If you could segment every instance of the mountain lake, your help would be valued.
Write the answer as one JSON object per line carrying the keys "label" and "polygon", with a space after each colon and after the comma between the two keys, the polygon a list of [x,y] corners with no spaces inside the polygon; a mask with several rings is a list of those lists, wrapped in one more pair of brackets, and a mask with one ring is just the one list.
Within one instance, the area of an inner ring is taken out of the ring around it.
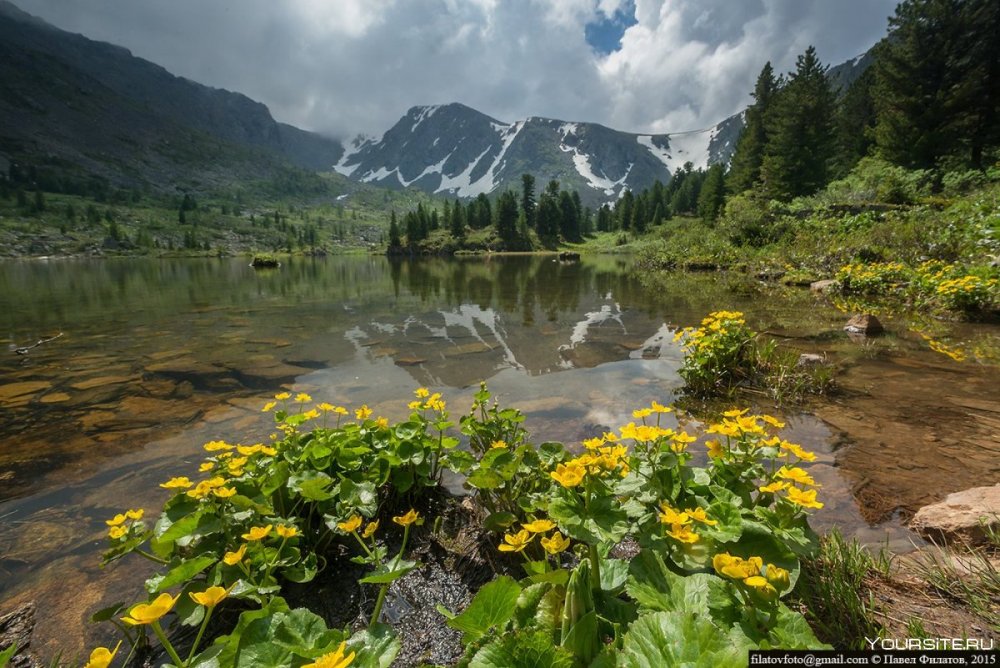
{"label": "mountain lake", "polygon": [[623,256],[596,256],[565,264],[550,256],[491,256],[462,259],[389,260],[379,255],[291,259],[276,270],[253,270],[246,259],[55,259],[0,262],[0,334],[6,347],[0,360],[0,596],[5,611],[34,600],[38,622],[32,647],[39,656],[80,656],[93,643],[110,641],[113,628],[87,621],[97,609],[138,596],[151,569],[134,557],[101,569],[107,519],[129,507],[143,509],[152,521],[169,493],[157,485],[175,475],[196,476],[204,442],[220,438],[248,444],[267,440],[274,425],[260,407],[283,389],[354,408],[367,404],[378,415],[401,420],[418,385],[443,394],[454,419],[466,411],[483,379],[502,404],[522,409],[532,441],[557,440],[572,444],[633,420],[631,411],[654,400],[669,404],[680,396],[682,351],[672,335],[718,309],[743,310],[751,327],[778,336],[782,346],[826,356],[837,367],[837,392],[796,407],[776,407],[763,396],[744,395],[736,401],[787,419],[785,437],[818,452],[808,471],[819,481],[825,507],[813,516],[817,531],[838,527],[846,536],[903,553],[921,542],[904,524],[917,508],[955,491],[996,481],[1000,472],[1000,327],[886,315],[886,336],[854,341],[841,330],[849,315],[805,288],[786,288],[719,273],[643,275]]}

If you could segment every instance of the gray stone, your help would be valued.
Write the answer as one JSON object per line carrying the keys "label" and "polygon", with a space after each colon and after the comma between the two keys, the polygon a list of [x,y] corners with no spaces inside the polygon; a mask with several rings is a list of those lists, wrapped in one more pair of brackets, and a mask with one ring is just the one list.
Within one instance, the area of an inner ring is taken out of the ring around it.
{"label": "gray stone", "polygon": [[817,281],[811,283],[809,287],[812,292],[825,293],[833,290],[838,286],[838,282],[833,279],[825,279]]}
{"label": "gray stone", "polygon": [[823,355],[808,353],[802,353],[799,357],[795,366],[801,367],[816,366],[825,363],[825,358]]}
{"label": "gray stone", "polygon": [[984,525],[995,531],[1000,529],[1000,484],[992,486],[973,488],[950,494],[943,501],[923,507],[917,512],[910,523],[911,528],[926,537],[936,541],[953,542],[963,542],[971,544],[984,543],[987,539]]}

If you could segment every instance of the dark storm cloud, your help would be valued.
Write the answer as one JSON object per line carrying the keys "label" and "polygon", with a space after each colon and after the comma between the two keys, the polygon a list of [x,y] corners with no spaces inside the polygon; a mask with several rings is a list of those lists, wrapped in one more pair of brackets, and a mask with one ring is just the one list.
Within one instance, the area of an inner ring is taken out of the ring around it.
{"label": "dark storm cloud", "polygon": [[815,43],[824,62],[837,63],[863,51],[882,36],[894,3],[886,0],[635,0],[636,23],[624,32],[621,49],[606,56],[597,55],[585,39],[586,24],[611,16],[626,4],[624,0],[248,0],[223,2],[215,0],[15,0],[22,8],[62,28],[121,45],[179,75],[213,86],[239,91],[268,105],[279,120],[342,137],[360,132],[381,133],[412,105],[460,101],[505,121],[536,115],[601,122],[621,129],[641,131],[677,131],[710,125],[743,107],[762,63],[770,59],[780,72],[793,68],[795,55]]}

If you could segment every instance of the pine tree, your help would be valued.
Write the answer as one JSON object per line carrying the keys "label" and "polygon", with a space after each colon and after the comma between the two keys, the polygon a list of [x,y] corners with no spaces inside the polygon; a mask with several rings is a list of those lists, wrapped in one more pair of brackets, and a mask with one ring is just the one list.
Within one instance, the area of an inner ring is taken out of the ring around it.
{"label": "pine tree", "polygon": [[726,186],[730,192],[738,193],[752,188],[759,181],[764,152],[768,139],[766,120],[778,83],[774,76],[771,63],[767,62],[758,77],[752,95],[755,101],[746,111],[745,127],[737,142]]}
{"label": "pine tree", "polygon": [[647,206],[646,204],[648,196],[645,190],[636,200],[632,215],[632,221],[630,226],[633,231],[638,234],[644,234],[647,228]]}
{"label": "pine tree", "polygon": [[615,209],[615,217],[616,221],[615,229],[627,230],[630,228],[632,220],[632,211],[634,204],[634,197],[631,189],[626,189],[616,204]]}
{"label": "pine tree", "polygon": [[559,207],[560,213],[559,228],[561,236],[566,240],[576,242],[581,240],[580,231],[580,223],[576,206],[570,193],[566,191],[561,191],[559,199]]}
{"label": "pine tree", "polygon": [[810,46],[797,60],[795,71],[775,97],[772,110],[767,117],[768,140],[761,168],[761,178],[765,194],[770,198],[784,200],[814,193],[825,185],[828,179],[828,166],[833,156],[833,123],[834,97],[826,73],[826,68],[820,63],[814,47]]}
{"label": "pine tree", "polygon": [[558,238],[560,227],[560,210],[557,197],[552,194],[550,190],[546,190],[539,199],[536,215],[536,228],[540,239],[545,245],[550,246],[554,245]]}
{"label": "pine tree", "polygon": [[723,164],[714,164],[708,170],[699,194],[697,207],[699,216],[706,222],[714,222],[722,208],[725,198],[725,177]]}
{"label": "pine tree", "polygon": [[451,236],[458,241],[464,240],[466,236],[466,227],[464,217],[464,207],[457,200],[451,211],[451,222],[449,229]]}
{"label": "pine tree", "polygon": [[535,228],[535,221],[536,203],[534,191],[535,185],[535,179],[533,175],[525,173],[521,176],[522,184],[521,209],[524,214],[526,225],[531,228]]}
{"label": "pine tree", "polygon": [[518,240],[517,225],[519,212],[518,199],[513,191],[507,190],[502,193],[497,202],[497,220],[496,224],[497,234],[506,249],[512,250],[518,247]]}
{"label": "pine tree", "polygon": [[400,235],[400,231],[395,210],[391,211],[389,234],[389,249],[396,249],[401,248],[402,245]]}

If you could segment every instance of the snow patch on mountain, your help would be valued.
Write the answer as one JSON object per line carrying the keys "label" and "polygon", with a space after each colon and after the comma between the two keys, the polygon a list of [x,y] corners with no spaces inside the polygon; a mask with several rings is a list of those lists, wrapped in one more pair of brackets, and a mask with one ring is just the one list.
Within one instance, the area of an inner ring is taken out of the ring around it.
{"label": "snow patch on mountain", "polygon": [[522,120],[509,126],[501,133],[502,145],[493,162],[482,177],[475,182],[458,191],[458,195],[464,197],[471,197],[491,192],[499,185],[495,178],[498,169],[501,165],[507,151],[525,124]]}
{"label": "snow patch on mountain", "polygon": [[488,147],[468,164],[465,170],[459,174],[454,176],[448,176],[442,173],[442,179],[440,185],[435,191],[436,193],[445,192],[460,196],[470,196],[465,194],[471,187],[471,174],[482,158],[489,152],[493,145]]}
{"label": "snow patch on mountain", "polygon": [[668,160],[664,162],[671,174],[678,168],[682,167],[686,162],[691,162],[695,169],[708,167],[709,143],[711,139],[711,130],[699,130],[690,132],[668,135],[670,143]]}
{"label": "snow patch on mountain", "polygon": [[639,135],[637,138],[638,143],[648,149],[650,153],[664,165],[669,167],[671,157],[669,150],[669,145],[666,147],[660,147],[655,144],[651,135]]}

